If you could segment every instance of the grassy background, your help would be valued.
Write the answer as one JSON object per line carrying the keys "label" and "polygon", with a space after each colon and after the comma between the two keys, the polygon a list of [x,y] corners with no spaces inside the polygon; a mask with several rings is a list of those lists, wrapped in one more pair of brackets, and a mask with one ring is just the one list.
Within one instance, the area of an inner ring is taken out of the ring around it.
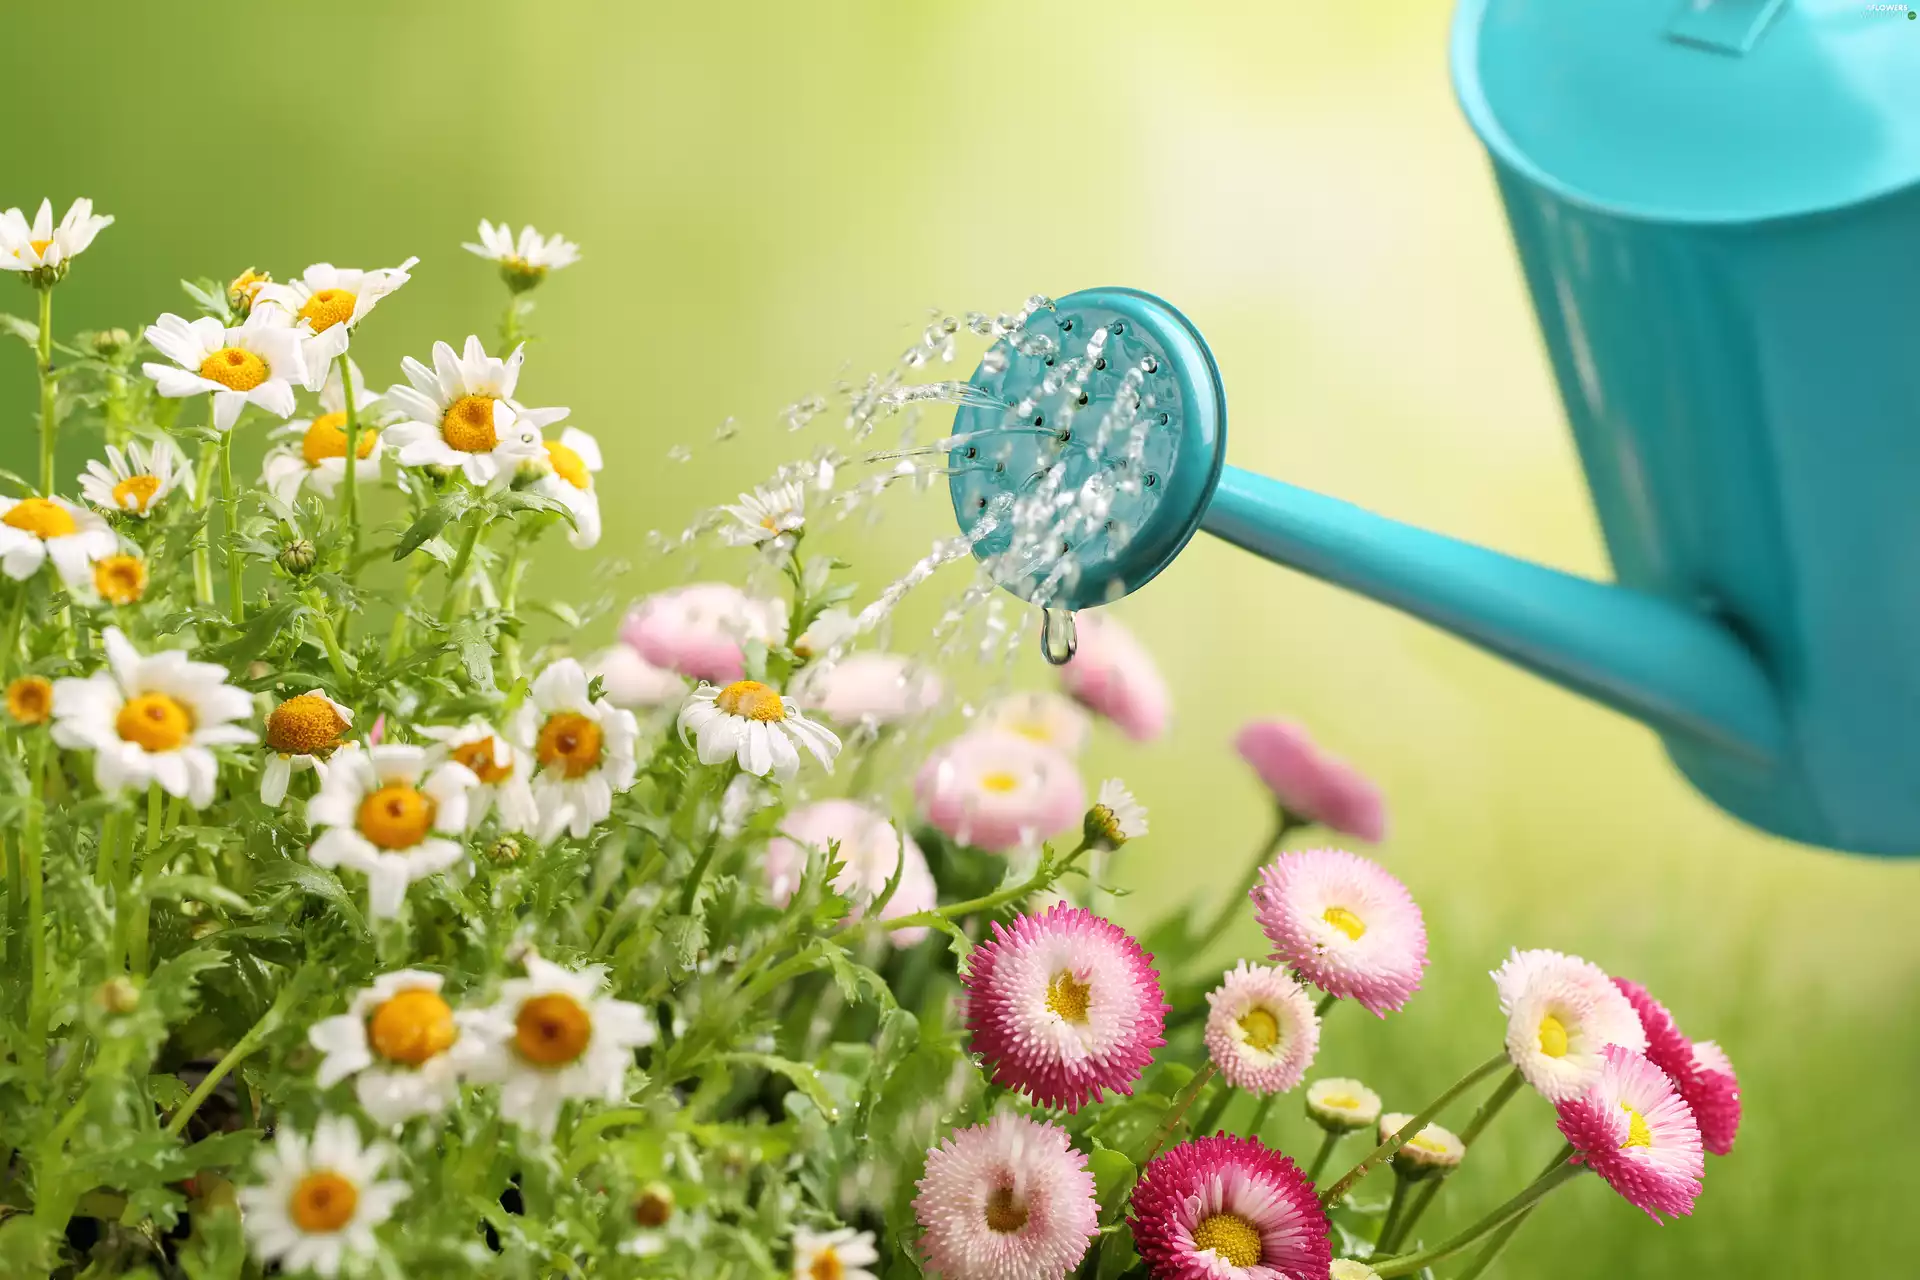
{"label": "grassy background", "polygon": [[[398,356],[494,323],[501,294],[491,272],[456,249],[481,215],[566,231],[588,256],[543,289],[526,396],[564,404],[606,443],[607,551],[619,555],[833,433],[789,438],[774,415],[797,396],[889,361],[924,322],[925,307],[1007,309],[1027,294],[1122,282],[1163,293],[1202,325],[1233,396],[1233,461],[1578,572],[1606,565],[1478,146],[1452,106],[1443,57],[1445,6],[895,4],[660,6],[581,2],[258,6],[224,17],[168,5],[73,2],[51,32],[0,47],[0,206],[87,194],[119,218],[58,293],[60,327],[135,326],[180,303],[174,280],[257,265],[285,274],[316,258],[371,266],[421,254],[416,283],[383,310],[356,353],[379,384],[396,378]],[[1407,1110],[1496,1046],[1500,1025],[1485,975],[1511,943],[1572,949],[1652,986],[1695,1034],[1719,1037],[1743,1071],[1748,1117],[1736,1158],[1714,1163],[1696,1219],[1658,1230],[1596,1185],[1579,1185],[1540,1213],[1503,1264],[1506,1276],[1885,1276],[1920,1183],[1913,1087],[1920,1061],[1920,865],[1850,859],[1789,846],[1742,829],[1687,791],[1646,732],[1389,612],[1205,541],[1123,611],[1169,668],[1180,706],[1174,735],[1146,751],[1103,741],[1092,767],[1138,779],[1156,833],[1130,856],[1122,914],[1233,879],[1267,818],[1226,743],[1243,717],[1276,712],[1300,718],[1387,788],[1395,829],[1382,854],[1425,904],[1436,951],[1430,983],[1408,1012],[1376,1027],[1342,1011],[1320,1069],[1361,1074]],[[1430,1221],[1442,1226],[1503,1194],[1555,1145],[1545,1107],[1529,1100],[1495,1128]],[[28,469],[34,408],[26,352],[0,349],[0,465]],[[932,498],[898,505],[886,541],[905,547],[939,535],[948,517]],[[585,592],[595,563],[554,547],[544,581]],[[681,576],[682,565],[638,565],[634,590]],[[0,281],[0,305],[26,312],[27,291]],[[730,414],[744,429],[724,446],[710,432]],[[90,448],[77,439],[61,455],[69,477]]]}

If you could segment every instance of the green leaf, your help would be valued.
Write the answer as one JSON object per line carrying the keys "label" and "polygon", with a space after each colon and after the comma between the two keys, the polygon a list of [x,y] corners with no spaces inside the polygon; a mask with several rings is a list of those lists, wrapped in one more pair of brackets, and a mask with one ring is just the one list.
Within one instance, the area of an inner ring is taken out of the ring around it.
{"label": "green leaf", "polygon": [[1111,1218],[1115,1216],[1137,1179],[1137,1170],[1133,1162],[1124,1154],[1100,1144],[1098,1139],[1093,1139],[1093,1149],[1089,1156],[1089,1168],[1095,1179],[1097,1197],[1103,1217]]}
{"label": "green leaf", "polygon": [[463,489],[454,489],[420,515],[402,535],[394,550],[393,559],[400,562],[428,540],[438,535],[449,522],[464,513],[468,506],[468,500]]}
{"label": "green leaf", "polygon": [[245,630],[235,640],[205,651],[199,656],[226,666],[231,670],[241,670],[258,657],[299,618],[308,612],[308,605],[296,598],[287,598],[277,601],[247,621]]}
{"label": "green leaf", "polygon": [[0,329],[18,338],[29,346],[38,348],[39,329],[37,324],[24,318],[7,313],[0,313]]}
{"label": "green leaf", "polygon": [[478,619],[466,616],[456,620],[451,629],[450,642],[455,648],[469,681],[477,688],[486,691],[494,691],[493,648],[489,635]]}
{"label": "green leaf", "polygon": [[212,946],[199,946],[170,957],[155,968],[146,985],[143,1003],[152,1003],[170,1018],[182,1017],[193,1008],[199,975],[209,970],[227,967],[232,960],[223,950]]}
{"label": "green leaf", "polygon": [[784,1076],[809,1099],[830,1124],[838,1119],[838,1107],[813,1067],[804,1063],[769,1054],[738,1052],[721,1055],[721,1061],[755,1067]]}
{"label": "green leaf", "polygon": [[229,305],[226,287],[219,282],[206,277],[196,282],[184,280],[180,282],[183,290],[206,314],[221,319],[224,325],[233,319]]}
{"label": "green leaf", "polygon": [[1105,1237],[1101,1244],[1096,1275],[1098,1280],[1114,1280],[1125,1273],[1139,1262],[1130,1229],[1123,1222],[1114,1233]]}
{"label": "green leaf", "polygon": [[356,906],[336,875],[309,863],[290,860],[269,864],[259,872],[255,882],[257,887],[268,888],[284,885],[295,887],[307,895],[320,898],[341,913],[356,930],[363,934],[367,933],[367,926]]}
{"label": "green leaf", "polygon": [[216,905],[233,914],[250,914],[252,909],[247,900],[210,877],[191,874],[171,874],[156,877],[150,880],[143,877],[138,890],[147,900],[178,900],[193,899]]}

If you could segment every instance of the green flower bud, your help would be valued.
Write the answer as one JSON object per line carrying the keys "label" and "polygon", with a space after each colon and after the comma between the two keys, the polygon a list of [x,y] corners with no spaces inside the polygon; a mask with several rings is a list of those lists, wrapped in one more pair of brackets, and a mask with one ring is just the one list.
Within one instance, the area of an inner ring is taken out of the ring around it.
{"label": "green flower bud", "polygon": [[130,347],[133,341],[132,335],[124,328],[113,328],[100,331],[92,335],[91,344],[93,351],[104,359],[110,359]]}
{"label": "green flower bud", "polygon": [[95,991],[94,998],[101,1007],[111,1014],[124,1015],[136,1010],[140,1002],[141,994],[137,986],[125,975],[117,975],[102,983]]}
{"label": "green flower bud", "polygon": [[512,863],[520,857],[521,849],[517,841],[507,835],[494,840],[486,852],[491,861],[503,865]]}
{"label": "green flower bud", "polygon": [[1376,1123],[1381,1113],[1381,1100],[1376,1093],[1357,1080],[1341,1078],[1329,1078],[1316,1081],[1309,1086],[1306,1097],[1306,1110],[1310,1119],[1329,1132],[1344,1133],[1366,1128]]}
{"label": "green flower bud", "polygon": [[298,538],[284,545],[277,558],[278,564],[291,575],[303,576],[312,571],[317,562],[317,551],[312,542],[304,538]]}

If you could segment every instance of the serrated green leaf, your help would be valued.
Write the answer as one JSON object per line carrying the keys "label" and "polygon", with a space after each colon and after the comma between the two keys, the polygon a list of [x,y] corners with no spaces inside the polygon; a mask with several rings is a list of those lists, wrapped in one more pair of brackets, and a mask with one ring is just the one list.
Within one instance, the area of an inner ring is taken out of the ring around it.
{"label": "serrated green leaf", "polygon": [[455,489],[448,493],[418,516],[402,535],[393,551],[393,559],[400,562],[430,539],[437,536],[451,520],[458,518],[469,507],[464,489]]}
{"label": "serrated green leaf", "polygon": [[756,1067],[784,1076],[809,1099],[830,1124],[838,1120],[838,1107],[814,1068],[807,1064],[770,1054],[737,1052],[722,1055],[720,1061]]}
{"label": "serrated green leaf", "polygon": [[284,885],[294,887],[307,895],[320,898],[338,911],[363,935],[368,931],[365,921],[338,877],[331,872],[308,863],[290,860],[269,864],[258,873],[255,883],[258,888],[270,888]]}
{"label": "serrated green leaf", "polygon": [[495,687],[493,667],[493,646],[486,630],[476,618],[468,616],[456,620],[451,629],[449,640],[456,652],[469,681],[476,687],[485,691],[492,691]]}
{"label": "serrated green leaf", "polygon": [[233,914],[250,914],[252,909],[250,904],[242,897],[210,877],[191,874],[170,874],[140,881],[139,892],[148,900],[175,900],[192,899],[216,905]]}
{"label": "serrated green leaf", "polygon": [[233,670],[240,670],[257,658],[300,617],[309,612],[308,605],[296,598],[286,598],[275,602],[248,620],[245,629],[236,639],[205,651],[200,656],[207,660],[217,662]]}

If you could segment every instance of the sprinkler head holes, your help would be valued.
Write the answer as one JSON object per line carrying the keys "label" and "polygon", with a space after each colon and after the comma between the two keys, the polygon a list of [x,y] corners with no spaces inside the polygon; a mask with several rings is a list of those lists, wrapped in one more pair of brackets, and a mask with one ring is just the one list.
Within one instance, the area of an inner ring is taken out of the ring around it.
{"label": "sprinkler head holes", "polygon": [[1225,403],[1217,367],[1199,332],[1171,305],[1139,291],[1109,287],[1072,294],[1033,314],[1020,332],[994,343],[969,383],[993,400],[993,405],[966,404],[955,414],[950,490],[959,526],[993,579],[1017,596],[1051,608],[1071,610],[1108,603],[1142,586],[1170,562],[1197,529],[1224,463]]}

